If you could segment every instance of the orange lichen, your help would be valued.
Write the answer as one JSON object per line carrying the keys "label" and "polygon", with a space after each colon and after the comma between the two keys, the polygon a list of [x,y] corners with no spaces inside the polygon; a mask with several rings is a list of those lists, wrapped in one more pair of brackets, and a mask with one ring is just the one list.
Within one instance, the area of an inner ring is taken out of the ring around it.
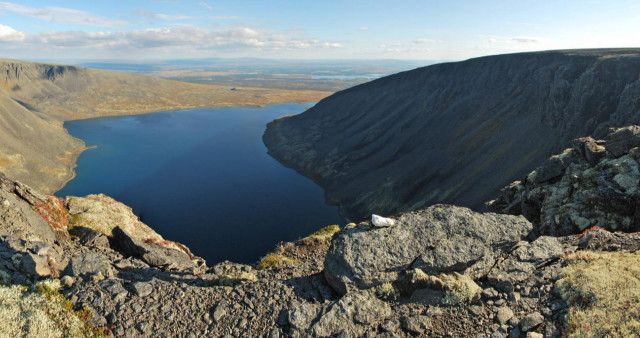
{"label": "orange lichen", "polygon": [[67,228],[69,221],[69,213],[65,206],[60,198],[53,196],[49,196],[46,203],[36,203],[35,206],[36,211],[38,211],[41,217],[55,230],[62,230]]}
{"label": "orange lichen", "polygon": [[578,238],[580,238],[587,234],[589,232],[595,230],[604,230],[602,231],[606,230],[598,226],[594,226],[589,228],[588,228],[583,231],[583,232],[578,235]]}

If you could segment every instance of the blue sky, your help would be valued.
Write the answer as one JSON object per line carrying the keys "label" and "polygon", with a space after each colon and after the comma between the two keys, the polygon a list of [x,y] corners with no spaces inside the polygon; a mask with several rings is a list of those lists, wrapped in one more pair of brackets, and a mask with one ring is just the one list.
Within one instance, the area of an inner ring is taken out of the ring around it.
{"label": "blue sky", "polygon": [[300,1],[271,0],[199,1],[168,0],[128,1],[22,1],[0,1],[0,57],[40,60],[105,59],[135,60],[222,57],[243,57],[305,59],[392,59],[457,60],[492,54],[551,49],[617,47],[640,47],[640,0],[533,1],[495,0],[476,1],[382,0]]}

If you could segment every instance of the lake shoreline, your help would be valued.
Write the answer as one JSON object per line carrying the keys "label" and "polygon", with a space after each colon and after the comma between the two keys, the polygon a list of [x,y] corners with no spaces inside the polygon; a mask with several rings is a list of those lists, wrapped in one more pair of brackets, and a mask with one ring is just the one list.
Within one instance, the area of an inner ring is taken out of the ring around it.
{"label": "lake shoreline", "polygon": [[327,205],[323,190],[307,177],[285,167],[268,155],[262,137],[267,123],[278,117],[304,111],[312,103],[296,104],[289,103],[268,106],[264,108],[204,108],[133,116],[105,117],[67,122],[70,135],[81,139],[87,144],[99,146],[97,151],[89,152],[78,158],[75,178],[55,194],[78,196],[103,193],[130,206],[143,222],[150,225],[163,236],[184,243],[211,263],[226,259],[247,263],[252,262],[283,240],[289,241],[308,234],[327,224],[341,224],[342,220],[335,207]]}

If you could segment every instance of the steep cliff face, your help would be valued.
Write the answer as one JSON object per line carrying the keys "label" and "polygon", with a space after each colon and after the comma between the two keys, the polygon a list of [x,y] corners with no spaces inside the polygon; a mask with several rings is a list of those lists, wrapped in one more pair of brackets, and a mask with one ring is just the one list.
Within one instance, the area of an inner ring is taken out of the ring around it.
{"label": "steep cliff face", "polygon": [[569,145],[571,139],[584,135],[605,136],[608,127],[635,124],[640,120],[640,49],[537,52],[483,57],[462,62],[439,64],[389,76],[332,95],[304,113],[280,119],[269,124],[264,139],[270,154],[284,164],[311,178],[325,189],[327,202],[339,205],[343,215],[354,220],[363,219],[373,212],[384,214],[410,210],[437,203],[450,203],[477,208],[504,184],[523,176],[548,156]]}

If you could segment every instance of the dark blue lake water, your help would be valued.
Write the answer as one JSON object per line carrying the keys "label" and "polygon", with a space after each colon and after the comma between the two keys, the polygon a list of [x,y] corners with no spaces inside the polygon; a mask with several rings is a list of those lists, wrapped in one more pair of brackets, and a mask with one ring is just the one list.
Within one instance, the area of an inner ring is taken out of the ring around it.
{"label": "dark blue lake water", "polygon": [[77,176],[55,195],[62,196],[82,196],[95,193],[104,193],[130,206],[143,221],[167,239],[184,243],[196,254],[206,259],[209,265],[224,260],[249,263],[270,252],[279,241],[290,241],[309,234],[326,225],[340,223],[337,208],[324,205],[323,191],[310,180],[283,166],[267,155],[262,136],[267,123],[275,118],[304,111],[310,105],[298,104],[280,104],[261,108],[208,108],[133,116],[101,118],[66,122],[65,126],[72,135],[81,139],[89,146],[98,146],[82,153],[78,160]]}

